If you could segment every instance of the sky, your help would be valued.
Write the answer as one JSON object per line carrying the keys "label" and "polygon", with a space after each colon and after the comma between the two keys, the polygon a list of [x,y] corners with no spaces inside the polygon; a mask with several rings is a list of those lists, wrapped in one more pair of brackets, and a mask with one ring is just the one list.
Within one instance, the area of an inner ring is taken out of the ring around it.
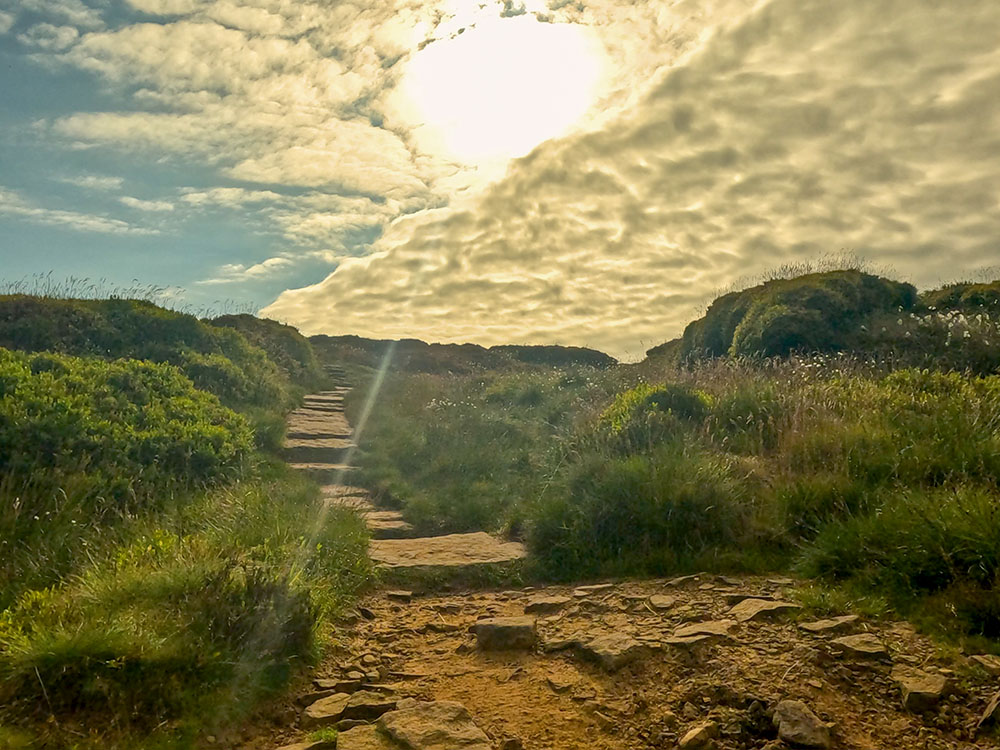
{"label": "sky", "polygon": [[629,360],[678,333],[719,291],[773,268],[845,252],[859,255],[924,288],[1000,265],[1000,5],[994,0],[429,0],[0,0],[0,275],[7,283],[37,274],[102,280],[110,288],[150,284],[189,309],[253,309],[306,332],[480,343],[552,343],[595,347]]}

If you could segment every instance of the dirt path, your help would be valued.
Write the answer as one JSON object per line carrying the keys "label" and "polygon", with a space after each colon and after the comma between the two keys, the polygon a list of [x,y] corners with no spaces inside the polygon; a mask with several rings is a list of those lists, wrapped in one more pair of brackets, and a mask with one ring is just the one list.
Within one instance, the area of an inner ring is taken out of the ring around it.
{"label": "dirt path", "polygon": [[[515,564],[525,555],[523,547],[479,533],[420,538],[397,512],[377,508],[365,491],[349,484],[352,432],[343,415],[343,386],[313,397],[290,418],[288,452],[294,466],[320,474],[329,502],[354,508],[365,517],[373,536],[371,555],[395,586],[412,580],[429,592],[419,596],[409,589],[384,591],[363,603],[341,649],[317,672],[312,691],[300,697],[291,721],[260,747],[356,750],[623,750],[678,747],[692,750],[762,748],[999,748],[991,721],[999,719],[1000,661],[945,652],[904,623],[869,623],[849,615],[817,622],[792,603],[795,582],[786,579],[726,578],[704,574],[676,579],[442,594],[434,585],[468,579],[470,570]],[[337,740],[309,738],[322,727],[338,728]]]}

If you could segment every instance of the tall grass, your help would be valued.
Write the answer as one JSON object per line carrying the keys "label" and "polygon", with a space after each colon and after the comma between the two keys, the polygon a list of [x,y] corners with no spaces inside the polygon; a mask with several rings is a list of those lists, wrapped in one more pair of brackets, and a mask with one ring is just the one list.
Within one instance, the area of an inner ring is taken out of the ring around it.
{"label": "tall grass", "polygon": [[793,570],[874,589],[902,610],[913,611],[962,590],[963,620],[952,622],[953,632],[992,634],[1000,627],[994,510],[1000,501],[1000,377],[912,369],[892,370],[885,363],[841,354],[762,360],[712,360],[679,370],[651,364],[605,372],[538,372],[490,378],[390,375],[362,446],[363,479],[403,507],[405,514],[426,528],[511,530],[528,540],[540,575],[562,579],[608,575],[670,573],[708,569],[736,571]]}

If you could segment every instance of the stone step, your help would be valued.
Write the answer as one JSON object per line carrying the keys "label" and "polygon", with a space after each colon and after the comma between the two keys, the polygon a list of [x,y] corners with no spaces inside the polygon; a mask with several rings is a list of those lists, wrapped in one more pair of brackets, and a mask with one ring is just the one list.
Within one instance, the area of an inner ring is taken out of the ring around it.
{"label": "stone step", "polygon": [[286,444],[282,452],[283,456],[288,463],[315,464],[340,464],[345,462],[354,446],[335,447],[320,445],[312,445],[292,444]]}
{"label": "stone step", "polygon": [[413,538],[416,534],[414,527],[403,519],[400,513],[396,511],[376,510],[374,509],[363,513],[368,528],[373,539],[398,539]]}
{"label": "stone step", "polygon": [[390,539],[372,540],[368,555],[381,567],[389,569],[414,568],[453,568],[513,562],[527,556],[523,545],[517,542],[504,542],[484,532],[476,532],[432,537],[421,537],[405,539]]}
{"label": "stone step", "polygon": [[348,431],[343,432],[331,431],[326,432],[306,431],[286,431],[286,440],[305,441],[340,440],[351,440],[353,436],[352,432]]}

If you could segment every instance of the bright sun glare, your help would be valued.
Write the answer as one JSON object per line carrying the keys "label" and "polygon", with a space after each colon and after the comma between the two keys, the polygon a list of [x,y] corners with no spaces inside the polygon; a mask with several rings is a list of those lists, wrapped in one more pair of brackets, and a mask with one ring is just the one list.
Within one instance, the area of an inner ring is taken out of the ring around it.
{"label": "bright sun glare", "polygon": [[586,26],[540,22],[532,15],[504,18],[479,16],[473,25],[454,37],[433,42],[415,55],[408,65],[400,91],[419,124],[418,137],[422,147],[473,166],[525,155],[541,142],[565,133],[584,116],[596,99],[604,65],[604,51]]}

